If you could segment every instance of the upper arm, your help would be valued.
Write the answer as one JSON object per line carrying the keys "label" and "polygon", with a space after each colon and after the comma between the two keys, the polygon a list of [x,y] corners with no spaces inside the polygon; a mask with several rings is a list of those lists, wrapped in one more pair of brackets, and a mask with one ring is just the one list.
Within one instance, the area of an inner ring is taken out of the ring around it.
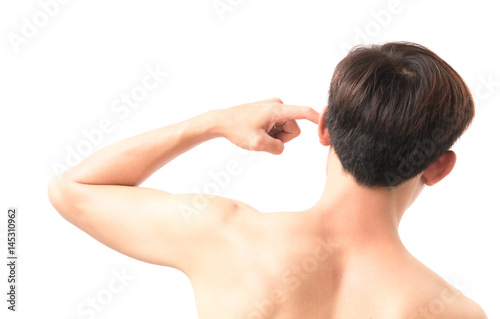
{"label": "upper arm", "polygon": [[196,258],[206,250],[215,248],[229,232],[229,226],[234,220],[241,206],[239,202],[221,197],[198,194],[186,194],[174,195],[160,190],[138,187],[111,185],[89,185],[72,182],[56,177],[49,184],[49,197],[53,205],[64,218],[96,239],[111,248],[136,259],[155,264],[173,267],[187,273],[196,265]]}

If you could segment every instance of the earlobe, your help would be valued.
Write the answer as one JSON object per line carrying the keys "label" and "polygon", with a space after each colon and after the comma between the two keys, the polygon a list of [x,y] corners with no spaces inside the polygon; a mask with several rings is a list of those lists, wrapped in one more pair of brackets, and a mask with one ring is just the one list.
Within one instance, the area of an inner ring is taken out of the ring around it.
{"label": "earlobe", "polygon": [[320,143],[325,146],[329,146],[330,144],[329,132],[328,129],[325,124],[325,116],[328,105],[327,106],[326,105],[320,114],[320,116],[318,122],[318,134]]}
{"label": "earlobe", "polygon": [[442,155],[433,163],[426,169],[422,175],[422,179],[424,183],[428,186],[432,186],[440,181],[450,173],[454,167],[456,160],[456,155],[454,151],[449,150]]}

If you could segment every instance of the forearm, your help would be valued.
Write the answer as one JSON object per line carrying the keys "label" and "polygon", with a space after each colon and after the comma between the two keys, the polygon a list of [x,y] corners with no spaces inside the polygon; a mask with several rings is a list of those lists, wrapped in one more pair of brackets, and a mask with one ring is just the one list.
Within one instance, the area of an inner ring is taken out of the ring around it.
{"label": "forearm", "polygon": [[210,111],[188,120],[172,125],[138,135],[111,145],[97,152],[75,167],[68,170],[62,174],[65,180],[83,184],[104,185],[116,185],[137,186],[158,169],[179,155],[199,144],[215,137],[225,137],[234,144],[245,149],[255,151],[264,151],[274,154],[281,154],[285,143],[291,140],[301,133],[295,119],[307,119],[317,124],[319,115],[316,111],[309,107],[285,105],[278,98],[274,98],[228,108]]}
{"label": "forearm", "polygon": [[106,147],[92,155],[73,168],[62,174],[71,181],[84,184],[105,185],[120,185],[135,186],[141,183],[157,170],[176,157],[201,143],[213,138],[220,136],[217,129],[216,121],[218,117],[214,110],[185,121],[134,136]]}

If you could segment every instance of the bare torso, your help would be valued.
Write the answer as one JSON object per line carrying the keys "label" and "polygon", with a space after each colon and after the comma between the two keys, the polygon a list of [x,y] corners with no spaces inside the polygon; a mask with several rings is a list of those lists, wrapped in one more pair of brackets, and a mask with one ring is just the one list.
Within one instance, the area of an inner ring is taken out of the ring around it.
{"label": "bare torso", "polygon": [[482,319],[487,318],[481,308],[460,293],[410,255],[401,243],[397,229],[402,215],[426,185],[434,185],[447,174],[454,157],[449,155],[430,169],[426,176],[417,176],[394,189],[361,187],[344,170],[332,147],[328,149],[327,178],[323,195],[313,207],[303,212],[262,214],[242,203],[218,196],[200,196],[196,194],[175,194],[137,186],[161,166],[200,143],[216,137],[226,137],[236,145],[248,150],[281,154],[285,143],[301,134],[295,119],[306,119],[319,125],[319,135],[322,145],[329,145],[328,130],[324,129],[324,116],[309,107],[285,105],[278,98],[253,103],[207,112],[192,119],[135,136],[100,150],[72,169],[52,178],[49,187],[49,200],[63,217],[105,245],[133,258],[154,264],[176,268],[187,274],[193,286],[200,319],[282,319],[419,318],[446,319],[455,318]]}
{"label": "bare torso", "polygon": [[415,259],[404,249],[368,247],[364,252],[346,253],[335,244],[335,236],[326,229],[308,223],[303,213],[280,213],[264,214],[251,212],[235,218],[227,223],[230,231],[221,231],[214,241],[214,250],[207,252],[199,272],[190,275],[196,299],[200,319],[287,319],[302,318],[330,319],[349,318],[446,318],[454,312],[461,313],[474,303]]}

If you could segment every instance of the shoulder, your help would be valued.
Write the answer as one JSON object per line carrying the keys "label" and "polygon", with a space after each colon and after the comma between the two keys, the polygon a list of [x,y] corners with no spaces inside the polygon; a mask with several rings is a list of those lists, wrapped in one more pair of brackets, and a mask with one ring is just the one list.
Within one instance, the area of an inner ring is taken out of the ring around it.
{"label": "shoulder", "polygon": [[415,299],[408,318],[414,319],[421,318],[448,319],[460,319],[464,318],[471,319],[488,319],[483,309],[474,301],[466,296],[457,289],[450,285],[441,283],[438,288],[433,285],[429,286],[427,292]]}
{"label": "shoulder", "polygon": [[405,305],[404,313],[408,314],[404,318],[414,319],[421,318],[446,319],[460,319],[464,318],[473,319],[487,319],[485,312],[478,304],[466,296],[459,290],[454,287],[440,276],[412,257],[404,277],[406,289],[400,301]]}
{"label": "shoulder", "polygon": [[220,196],[212,196],[203,194],[204,199],[200,199],[196,206],[190,205],[193,209],[188,214],[190,227],[194,230],[198,229],[199,236],[204,235],[206,239],[214,243],[219,239],[222,246],[230,245],[233,242],[240,242],[242,236],[255,226],[255,222],[262,213],[250,206],[240,201],[233,199]]}
{"label": "shoulder", "polygon": [[466,296],[456,289],[448,289],[448,290],[440,299],[432,300],[429,306],[429,311],[435,312],[435,319],[459,319],[463,318],[474,319],[487,319],[486,313],[484,311],[476,302]]}
{"label": "shoulder", "polygon": [[457,318],[464,318],[462,317],[473,319],[487,319],[487,316],[485,312],[481,306],[474,301],[463,295],[464,299],[462,302],[462,307],[463,307],[461,315],[457,314]]}
{"label": "shoulder", "polygon": [[240,220],[246,215],[256,210],[244,203],[236,200],[224,197],[200,193],[194,193],[192,194],[183,194],[175,195],[176,201],[169,200],[167,205],[164,205],[166,210],[172,210],[177,211],[182,218],[191,225],[203,225],[211,227],[216,226],[227,226]]}

